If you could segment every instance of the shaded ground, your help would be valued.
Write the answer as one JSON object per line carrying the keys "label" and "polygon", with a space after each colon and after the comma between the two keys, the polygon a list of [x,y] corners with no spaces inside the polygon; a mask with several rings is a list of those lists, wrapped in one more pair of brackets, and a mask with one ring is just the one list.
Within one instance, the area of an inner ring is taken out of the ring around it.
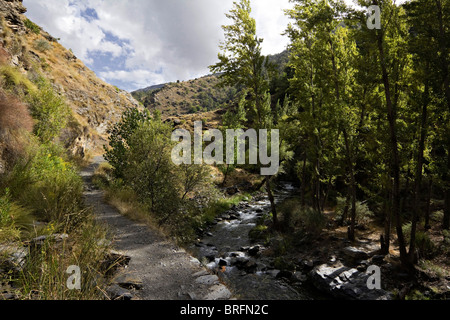
{"label": "shaded ground", "polygon": [[188,299],[203,300],[229,299],[231,294],[224,285],[220,284],[217,277],[209,273],[200,265],[199,261],[191,256],[184,250],[166,239],[159,233],[143,224],[137,223],[121,215],[117,209],[107,204],[104,200],[104,195],[102,191],[95,188],[92,182],[92,177],[99,164],[105,160],[101,157],[96,157],[91,165],[83,170],[81,174],[85,183],[85,201],[87,205],[92,207],[97,219],[108,226],[112,236],[114,249],[121,253],[131,257],[127,273],[131,273],[143,282],[143,289],[138,292],[136,298],[143,300],[184,300]]}

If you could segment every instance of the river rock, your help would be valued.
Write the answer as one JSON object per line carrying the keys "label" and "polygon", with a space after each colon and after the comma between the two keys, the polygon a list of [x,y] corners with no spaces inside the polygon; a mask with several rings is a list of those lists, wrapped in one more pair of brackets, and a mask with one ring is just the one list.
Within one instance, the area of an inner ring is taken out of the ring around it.
{"label": "river rock", "polygon": [[239,256],[232,260],[234,265],[240,269],[244,268],[250,260],[248,257],[243,256]]}
{"label": "river rock", "polygon": [[130,300],[134,297],[132,293],[116,284],[114,284],[105,289],[108,296],[111,300]]}
{"label": "river rock", "polygon": [[319,289],[330,294],[339,299],[354,300],[391,300],[392,298],[391,294],[383,290],[370,290],[367,285],[369,275],[365,273],[361,272],[356,269],[343,266],[329,266],[325,264],[313,269],[310,273],[310,277],[313,284]]}
{"label": "river rock", "polygon": [[28,255],[29,257],[30,251],[28,247],[22,247],[14,245],[0,245],[0,266],[6,270],[22,271],[25,265]]}
{"label": "river rock", "polygon": [[218,264],[220,268],[221,267],[228,266],[228,262],[226,260],[222,259],[220,259]]}
{"label": "river rock", "polygon": [[143,281],[134,275],[127,273],[117,275],[113,280],[113,283],[118,285],[123,288],[128,289],[132,289],[141,290],[143,287]]}
{"label": "river rock", "polygon": [[226,189],[227,196],[228,195],[230,195],[231,196],[236,194],[240,192],[237,186],[232,186],[234,187],[230,187]]}
{"label": "river rock", "polygon": [[385,256],[383,255],[376,255],[372,257],[372,263],[379,265],[383,264],[385,261],[384,262]]}
{"label": "river rock", "polygon": [[354,262],[362,260],[368,259],[369,256],[368,255],[366,252],[361,250],[354,247],[348,246],[350,247],[346,247],[342,250],[344,255],[351,261]]}
{"label": "river rock", "polygon": [[261,248],[259,247],[261,246],[255,246],[248,249],[248,251],[249,255],[251,256],[255,256],[259,253]]}
{"label": "river rock", "polygon": [[283,270],[279,272],[276,277],[278,279],[285,278],[283,279],[288,279],[288,280],[292,278],[293,274],[291,271],[285,270]]}
{"label": "river rock", "polygon": [[196,283],[200,284],[209,285],[217,284],[219,282],[219,278],[215,275],[204,275],[206,276],[201,276],[196,279]]}
{"label": "river rock", "polygon": [[221,300],[227,300],[231,298],[232,294],[229,289],[225,286],[221,284],[218,284],[211,288],[209,293],[205,296],[204,300],[212,301]]}
{"label": "river rock", "polygon": [[252,260],[250,260],[243,266],[243,270],[247,272],[248,273],[255,273],[257,269],[257,265],[256,261]]}

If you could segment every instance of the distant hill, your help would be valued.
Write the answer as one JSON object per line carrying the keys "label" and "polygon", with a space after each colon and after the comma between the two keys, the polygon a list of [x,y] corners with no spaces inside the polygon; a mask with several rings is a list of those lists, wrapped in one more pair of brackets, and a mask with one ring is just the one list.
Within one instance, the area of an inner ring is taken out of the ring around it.
{"label": "distant hill", "polygon": [[204,77],[187,81],[163,84],[153,86],[132,92],[133,97],[139,101],[147,108],[151,110],[157,109],[167,116],[175,116],[213,111],[222,108],[226,108],[234,98],[237,92],[235,88],[226,87],[222,88],[218,87],[219,81],[217,75],[209,75]]}
{"label": "distant hill", "polygon": [[[208,75],[201,78],[180,82],[155,85],[132,92],[133,97],[139,101],[147,108],[151,110],[159,110],[166,116],[179,116],[191,114],[199,114],[216,110],[226,108],[232,105],[238,91],[236,88],[228,87],[218,87],[219,81],[219,75]],[[281,77],[288,61],[288,52],[286,51],[279,54],[269,56],[269,61],[273,64],[278,75]]]}
{"label": "distant hill", "polygon": [[[34,82],[37,77],[42,77],[49,81],[57,93],[62,96],[72,111],[72,120],[69,127],[64,129],[61,137],[67,148],[75,153],[80,149],[95,150],[100,151],[107,140],[107,130],[110,125],[120,120],[124,109],[131,107],[139,107],[139,103],[127,92],[119,89],[99,79],[93,71],[88,68],[69,50],[65,48],[53,37],[25,16],[26,9],[20,0],[4,1],[0,0],[0,65],[0,94],[14,94],[7,86],[8,82],[18,82],[19,76]],[[13,88],[17,84],[11,83]]]}

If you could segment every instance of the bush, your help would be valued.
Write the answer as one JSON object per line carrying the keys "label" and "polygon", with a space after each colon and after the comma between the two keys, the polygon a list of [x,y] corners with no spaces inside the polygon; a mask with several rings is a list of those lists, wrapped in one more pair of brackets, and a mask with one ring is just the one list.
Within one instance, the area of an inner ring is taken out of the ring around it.
{"label": "bush", "polygon": [[33,223],[33,218],[29,210],[17,204],[12,201],[10,192],[8,188],[4,191],[4,195],[0,197],[0,243],[5,242],[3,241],[19,240],[22,232],[31,230]]}
{"label": "bush", "polygon": [[53,89],[50,83],[41,79],[38,81],[39,85],[39,90],[33,91],[27,98],[27,102],[29,103],[32,116],[38,121],[35,127],[35,134],[40,138],[43,143],[46,143],[51,141],[60,134],[61,130],[67,126],[71,113],[70,109],[66,104],[64,98],[57,94]]}
{"label": "bush", "polygon": [[45,52],[52,49],[53,47],[48,41],[43,39],[39,39],[34,42],[34,48],[39,51],[44,52]]}
{"label": "bush", "polygon": [[24,22],[25,27],[32,32],[36,34],[40,34],[41,28],[30,20],[28,19],[27,18]]}
{"label": "bush", "polygon": [[[374,215],[369,208],[367,204],[359,201],[356,201],[356,224],[361,226],[366,227],[374,217]],[[338,220],[342,219],[344,212],[346,204],[346,199],[338,196],[337,200],[337,204],[335,212]],[[350,219],[351,207],[351,202],[349,205],[347,219]]]}
{"label": "bush", "polygon": [[0,76],[3,83],[3,87],[7,90],[11,90],[20,95],[24,95],[28,93],[32,92],[36,90],[36,86],[17,69],[11,66],[2,66],[0,69]]}
{"label": "bush", "polygon": [[326,219],[324,215],[309,207],[302,208],[301,204],[299,199],[291,199],[286,201],[279,207],[280,215],[282,218],[281,222],[283,229],[293,231],[302,228],[311,236],[319,236],[326,224]]}
{"label": "bush", "polygon": [[65,220],[66,216],[78,211],[81,207],[82,191],[82,181],[74,167],[61,157],[61,150],[52,145],[44,145],[37,147],[37,150],[31,151],[29,157],[16,165],[9,179],[9,184],[13,197],[19,201],[23,205],[32,208],[37,217],[43,221],[60,221]]}
{"label": "bush", "polygon": [[[415,244],[416,242],[416,249],[418,250],[420,257],[424,257],[428,258],[433,256],[436,252],[436,247],[430,238],[427,232],[422,231],[418,230],[416,233]],[[409,222],[402,227],[405,240],[406,244],[409,245],[411,238],[411,229],[413,223]]]}
{"label": "bush", "polygon": [[[98,241],[106,238],[106,230],[97,224],[92,216],[86,212],[79,212],[76,220],[81,221],[78,227],[61,243],[57,243],[48,238],[39,246],[39,250],[33,250],[26,260],[22,271],[16,276],[15,284],[20,288],[20,292],[24,299],[39,300],[99,300],[104,299],[104,289],[107,284],[103,274],[110,270],[105,270],[103,262],[109,251],[109,241]],[[69,276],[66,272],[69,266],[79,266],[81,270],[81,290],[70,290],[67,286],[67,281]],[[50,234],[54,230],[49,230]],[[62,228],[67,229],[67,226]]]}
{"label": "bush", "polygon": [[124,171],[128,166],[128,150],[129,146],[128,141],[133,133],[136,131],[140,124],[149,121],[150,115],[148,110],[141,112],[137,109],[127,109],[124,113],[120,122],[114,125],[114,126],[109,132],[109,148],[105,148],[105,158],[112,167],[115,178],[124,178]]}

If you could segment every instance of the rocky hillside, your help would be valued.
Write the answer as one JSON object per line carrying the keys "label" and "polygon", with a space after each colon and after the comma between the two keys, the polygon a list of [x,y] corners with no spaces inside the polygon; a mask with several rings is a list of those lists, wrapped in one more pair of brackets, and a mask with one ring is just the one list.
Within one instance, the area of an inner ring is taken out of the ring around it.
{"label": "rocky hillside", "polygon": [[187,81],[181,82],[162,84],[153,86],[133,92],[132,95],[146,107],[151,110],[159,110],[166,116],[179,116],[189,114],[204,113],[227,107],[229,106],[237,91],[236,89],[227,87],[224,88],[218,87],[219,80],[217,76],[213,75],[209,75],[204,77]]}
{"label": "rocky hillside", "polygon": [[[6,67],[20,74],[26,79],[32,81],[39,77],[43,77],[51,83],[55,91],[63,97],[73,113],[71,124],[62,132],[61,139],[72,152],[83,155],[87,150],[93,153],[100,151],[102,146],[106,143],[107,131],[109,125],[119,120],[123,111],[129,107],[139,107],[139,103],[127,92],[122,91],[98,78],[93,71],[88,68],[69,50],[65,48],[53,37],[31,21],[25,16],[26,10],[21,0],[0,0],[0,67]],[[5,75],[0,80],[2,95],[5,91]]]}
{"label": "rocky hillside", "polygon": [[[187,81],[155,85],[132,92],[133,97],[143,104],[147,109],[161,111],[164,116],[169,117],[183,117],[186,115],[205,117],[209,117],[210,113],[221,109],[225,109],[233,105],[239,90],[231,87],[219,87],[219,75],[209,75],[204,77]],[[271,85],[271,92],[275,103],[280,99],[284,99],[287,82],[285,72],[287,66],[289,55],[288,50],[278,54],[268,56],[269,63],[273,78]]]}

